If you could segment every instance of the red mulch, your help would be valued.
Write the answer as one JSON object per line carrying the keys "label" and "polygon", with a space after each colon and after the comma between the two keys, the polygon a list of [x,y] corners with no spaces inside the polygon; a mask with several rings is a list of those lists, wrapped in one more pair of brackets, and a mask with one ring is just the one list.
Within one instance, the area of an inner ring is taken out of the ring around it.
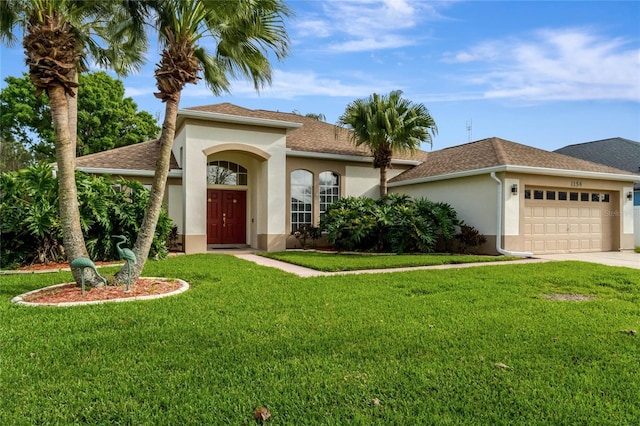
{"label": "red mulch", "polygon": [[24,301],[32,303],[50,303],[73,302],[99,301],[140,296],[164,294],[179,289],[181,286],[180,281],[160,278],[140,278],[136,283],[131,285],[129,293],[125,293],[126,286],[107,286],[96,288],[85,287],[86,292],[83,296],[81,287],[73,283],[68,284],[55,288],[44,289],[28,296],[24,297]]}

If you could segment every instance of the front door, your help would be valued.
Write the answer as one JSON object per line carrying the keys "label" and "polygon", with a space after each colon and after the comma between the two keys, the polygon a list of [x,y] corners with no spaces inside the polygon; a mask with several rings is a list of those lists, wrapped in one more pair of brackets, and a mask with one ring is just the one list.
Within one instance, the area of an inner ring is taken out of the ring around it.
{"label": "front door", "polygon": [[207,244],[246,244],[246,191],[207,189]]}

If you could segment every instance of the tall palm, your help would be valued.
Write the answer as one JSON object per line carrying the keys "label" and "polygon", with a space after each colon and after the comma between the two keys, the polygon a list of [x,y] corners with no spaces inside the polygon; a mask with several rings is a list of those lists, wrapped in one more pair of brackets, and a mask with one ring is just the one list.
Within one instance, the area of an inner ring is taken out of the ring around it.
{"label": "tall palm", "polygon": [[[284,19],[290,12],[281,0],[245,0],[229,1],[207,0],[158,0],[154,5],[157,15],[156,27],[163,50],[155,72],[158,91],[155,95],[165,103],[165,115],[159,140],[160,148],[148,207],[133,249],[138,261],[132,272],[134,280],[139,277],[147,258],[161,209],[166,185],[181,93],[187,83],[195,84],[201,78],[215,95],[230,91],[230,77],[246,77],[252,79],[256,90],[271,82],[271,65],[268,58],[270,52],[274,53],[277,59],[282,59],[288,53],[288,37],[285,30]],[[127,275],[122,268],[116,275],[117,282],[123,282]]]}
{"label": "tall palm", "polygon": [[373,153],[373,168],[380,168],[380,197],[387,195],[387,171],[391,166],[394,153],[410,151],[415,152],[422,142],[432,144],[432,137],[437,134],[437,127],[427,108],[422,104],[416,104],[402,97],[402,91],[396,90],[387,95],[380,95],[375,93],[365,99],[358,99],[348,104],[345,111],[338,119],[338,125],[351,131],[350,136],[356,146],[366,145]]}
{"label": "tall palm", "polygon": [[[59,185],[59,209],[66,255],[70,261],[80,257],[88,257],[81,227],[75,176],[75,134],[77,114],[75,101],[69,102],[77,93],[77,74],[87,69],[87,60],[90,55],[101,65],[112,65],[118,70],[123,72],[140,61],[144,38],[139,30],[143,25],[128,25],[125,30],[119,25],[138,7],[128,1],[112,2],[69,0],[2,0],[0,4],[0,38],[7,44],[15,43],[18,27],[22,30],[24,47],[31,80],[36,88],[36,95],[46,91],[49,99],[55,137],[55,146]],[[76,282],[81,282],[81,272],[74,271]]]}

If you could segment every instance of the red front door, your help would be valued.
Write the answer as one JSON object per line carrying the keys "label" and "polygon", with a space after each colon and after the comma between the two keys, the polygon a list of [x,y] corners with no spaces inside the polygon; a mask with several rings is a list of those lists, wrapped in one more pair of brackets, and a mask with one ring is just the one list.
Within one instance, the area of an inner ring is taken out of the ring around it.
{"label": "red front door", "polygon": [[207,244],[246,244],[246,191],[207,189]]}

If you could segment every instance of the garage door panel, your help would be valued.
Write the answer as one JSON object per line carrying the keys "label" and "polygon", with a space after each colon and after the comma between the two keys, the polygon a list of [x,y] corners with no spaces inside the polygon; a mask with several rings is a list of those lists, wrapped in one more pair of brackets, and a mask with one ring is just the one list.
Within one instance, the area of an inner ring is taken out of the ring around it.
{"label": "garage door panel", "polygon": [[[589,192],[589,199],[584,201],[561,200],[555,196],[548,199],[525,199],[523,228],[524,232],[524,244],[525,250],[535,253],[574,252],[611,250],[614,219],[602,212],[610,210],[610,203],[599,201],[606,198],[600,196],[594,197],[595,192]],[[546,196],[550,193],[557,194],[561,191],[566,192],[566,189],[550,188],[540,188]]]}

